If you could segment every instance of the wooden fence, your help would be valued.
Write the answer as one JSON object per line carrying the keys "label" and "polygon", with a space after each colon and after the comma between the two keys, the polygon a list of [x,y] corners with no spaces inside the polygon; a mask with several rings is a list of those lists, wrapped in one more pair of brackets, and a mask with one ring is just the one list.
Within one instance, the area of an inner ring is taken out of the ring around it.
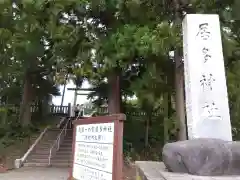
{"label": "wooden fence", "polygon": [[[70,115],[71,113],[71,104],[70,104],[67,106],[49,105],[48,110],[49,114],[57,114]],[[91,112],[96,112],[98,114],[103,114],[101,115],[108,114],[108,107],[103,107],[97,108],[91,107],[94,110]],[[2,105],[0,108],[6,108],[12,111],[12,112],[19,113],[19,106],[11,105]],[[132,112],[125,112],[126,115],[135,116],[146,116],[146,113],[144,112],[138,111]],[[31,108],[31,113],[38,112],[39,108],[40,107],[36,105],[32,105]],[[160,110],[160,112],[156,112],[151,115],[153,116],[159,116],[161,112]],[[83,108],[86,109],[90,109],[90,107],[85,107]]]}
{"label": "wooden fence", "polygon": [[[68,114],[70,110],[69,106],[62,106],[50,105],[49,107],[49,111],[47,111],[51,114],[60,114],[60,113],[64,114]],[[31,112],[38,112],[39,108],[38,106],[34,105],[32,105],[31,108]]]}

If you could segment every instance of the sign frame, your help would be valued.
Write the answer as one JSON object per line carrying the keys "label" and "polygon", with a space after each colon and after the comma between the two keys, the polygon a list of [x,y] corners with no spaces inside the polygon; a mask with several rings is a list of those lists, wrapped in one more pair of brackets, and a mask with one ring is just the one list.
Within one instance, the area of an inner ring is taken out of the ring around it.
{"label": "sign frame", "polygon": [[113,152],[112,173],[112,180],[119,180],[123,178],[123,167],[123,124],[126,119],[126,115],[124,114],[111,114],[113,115],[92,117],[81,119],[80,118],[73,121],[73,132],[72,153],[72,165],[70,169],[70,175],[68,179],[71,180],[76,180],[73,176],[74,159],[75,155],[76,135],[76,130],[78,125],[99,124],[106,123],[114,123],[114,130],[113,135],[114,133],[113,142]]}

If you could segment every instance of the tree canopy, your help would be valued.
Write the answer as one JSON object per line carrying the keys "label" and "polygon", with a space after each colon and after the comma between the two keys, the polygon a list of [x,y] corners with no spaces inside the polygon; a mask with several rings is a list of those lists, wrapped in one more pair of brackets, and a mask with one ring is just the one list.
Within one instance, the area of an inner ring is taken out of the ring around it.
{"label": "tree canopy", "polygon": [[[84,79],[88,80],[95,91],[88,96],[94,99],[97,107],[111,100],[109,93],[115,91],[111,85],[116,79],[110,80],[113,75],[119,78],[119,88],[121,108],[122,113],[137,108],[146,113],[147,119],[145,123],[147,128],[151,128],[151,124],[155,122],[162,124],[164,117],[169,127],[174,127],[173,133],[177,131],[176,105],[175,70],[175,62],[173,56],[182,51],[182,33],[181,22],[186,13],[216,13],[220,16],[224,55],[232,123],[235,138],[239,137],[240,116],[239,112],[240,102],[239,70],[240,66],[239,60],[240,52],[240,25],[238,9],[240,5],[238,0],[211,0],[205,1],[195,0],[102,0],[32,0],[10,1],[5,0],[0,2],[0,86],[1,103],[21,105],[19,117],[21,124],[25,126],[31,124],[31,117],[30,106],[35,103],[40,104],[50,100],[52,95],[59,95],[58,84],[64,84],[66,76],[72,78],[80,87]],[[159,118],[155,118],[154,113],[160,112]],[[137,100],[128,100],[135,95]],[[151,135],[145,135],[146,140]],[[180,59],[183,53],[179,53]],[[151,132],[157,133],[151,129]],[[149,133],[147,129],[145,133]]]}

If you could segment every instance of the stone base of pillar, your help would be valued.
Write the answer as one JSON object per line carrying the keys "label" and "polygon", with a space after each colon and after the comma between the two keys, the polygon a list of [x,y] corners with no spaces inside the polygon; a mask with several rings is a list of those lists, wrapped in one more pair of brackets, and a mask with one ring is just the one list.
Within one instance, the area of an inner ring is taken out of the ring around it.
{"label": "stone base of pillar", "polygon": [[145,161],[137,161],[136,163],[135,161],[136,167],[136,180],[236,180],[240,179],[240,176],[215,176],[196,176],[188,174],[168,172],[163,162]]}

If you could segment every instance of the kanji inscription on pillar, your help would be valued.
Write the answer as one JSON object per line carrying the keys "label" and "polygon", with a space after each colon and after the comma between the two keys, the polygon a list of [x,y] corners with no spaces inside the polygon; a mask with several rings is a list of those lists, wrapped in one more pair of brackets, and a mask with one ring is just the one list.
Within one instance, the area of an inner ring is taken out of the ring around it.
{"label": "kanji inscription on pillar", "polygon": [[183,32],[184,66],[185,84],[186,106],[188,133],[189,139],[198,138],[215,138],[230,141],[232,140],[231,125],[230,120],[227,90],[223,55],[222,48],[222,44],[220,28],[219,16],[214,14],[187,14],[183,21]]}

